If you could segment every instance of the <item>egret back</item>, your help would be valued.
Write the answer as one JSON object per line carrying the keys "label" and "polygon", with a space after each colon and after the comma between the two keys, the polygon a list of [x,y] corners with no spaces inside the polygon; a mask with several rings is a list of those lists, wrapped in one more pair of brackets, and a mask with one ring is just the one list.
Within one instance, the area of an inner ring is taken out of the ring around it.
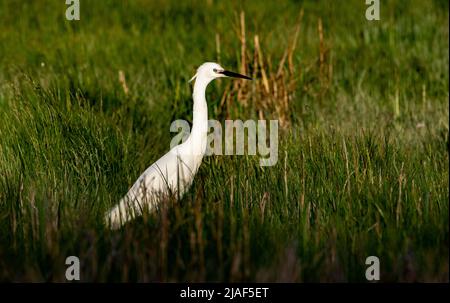
{"label": "egret back", "polygon": [[190,186],[199,167],[202,160],[202,155],[196,155],[187,151],[184,145],[178,145],[145,170],[130,189],[126,195],[120,200],[119,204],[112,209],[107,215],[106,219],[112,228],[117,228],[137,216],[141,215],[145,208],[150,212],[158,208],[159,203],[170,195],[177,195],[181,198]]}

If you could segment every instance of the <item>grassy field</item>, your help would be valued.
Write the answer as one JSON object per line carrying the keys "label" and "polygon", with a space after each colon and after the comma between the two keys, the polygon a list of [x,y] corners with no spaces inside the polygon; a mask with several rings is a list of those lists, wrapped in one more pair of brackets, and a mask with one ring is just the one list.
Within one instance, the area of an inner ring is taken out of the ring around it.
{"label": "grassy field", "polygon": [[[449,281],[449,139],[449,62],[448,1],[381,1],[381,21],[366,21],[364,1],[203,1],[81,0],[81,21],[66,21],[64,1],[26,1],[0,0],[0,281],[65,281],[65,258],[73,254],[81,259],[81,281],[243,281],[290,282],[365,281],[365,258],[372,255],[380,258],[381,281]],[[207,89],[209,116],[222,122],[226,119],[280,119],[278,165],[261,168],[255,156],[206,156],[190,191],[180,200],[165,200],[159,213],[148,214],[117,231],[110,231],[102,224],[103,213],[120,199],[144,169],[169,150],[171,121],[178,119],[192,120],[191,78],[197,66],[206,61],[218,61],[226,68],[254,76],[255,80],[246,84],[226,79],[217,80]]]}

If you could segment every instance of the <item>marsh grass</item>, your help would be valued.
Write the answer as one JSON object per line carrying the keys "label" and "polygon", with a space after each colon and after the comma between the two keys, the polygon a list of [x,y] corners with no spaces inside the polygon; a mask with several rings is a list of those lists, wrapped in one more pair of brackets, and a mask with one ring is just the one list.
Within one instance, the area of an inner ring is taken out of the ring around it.
{"label": "marsh grass", "polygon": [[[363,1],[318,1],[302,3],[207,1],[101,1],[83,0],[80,22],[64,21],[64,1],[1,1],[0,11],[0,281],[65,281],[65,257],[75,255],[81,259],[81,279],[90,281],[365,281],[365,257],[375,255],[381,259],[381,281],[448,281],[448,1],[383,1],[381,22],[367,22],[364,17],[365,7]],[[217,81],[207,91],[210,117],[221,119],[283,119],[277,166],[260,168],[258,156],[206,156],[191,189],[181,200],[167,198],[158,213],[147,214],[116,232],[103,227],[103,212],[119,201],[143,170],[170,148],[169,124],[176,119],[191,119],[191,87],[186,83],[200,63],[219,59],[223,66],[255,76],[253,83]]]}

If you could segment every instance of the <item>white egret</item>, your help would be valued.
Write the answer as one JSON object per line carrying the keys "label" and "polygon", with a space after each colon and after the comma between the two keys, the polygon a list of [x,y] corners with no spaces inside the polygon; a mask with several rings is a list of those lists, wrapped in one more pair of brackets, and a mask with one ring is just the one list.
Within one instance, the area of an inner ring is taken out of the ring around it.
{"label": "white egret", "polygon": [[166,154],[149,167],[143,173],[117,205],[106,214],[106,223],[113,229],[118,228],[128,221],[142,214],[143,209],[150,211],[154,210],[163,197],[170,193],[177,193],[180,198],[187,190],[190,186],[199,167],[206,150],[208,126],[208,114],[205,93],[208,84],[214,79],[224,77],[231,77],[247,79],[251,80],[251,78],[240,74],[228,71],[223,68],[217,63],[208,62],[201,65],[197,70],[197,72],[190,82],[195,79],[193,94],[193,124],[191,133],[185,142],[174,147]]}

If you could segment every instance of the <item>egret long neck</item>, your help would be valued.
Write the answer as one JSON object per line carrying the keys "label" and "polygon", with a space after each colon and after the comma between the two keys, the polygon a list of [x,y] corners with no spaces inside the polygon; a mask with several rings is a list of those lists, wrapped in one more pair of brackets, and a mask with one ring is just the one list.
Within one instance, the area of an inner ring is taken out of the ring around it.
{"label": "egret long neck", "polygon": [[193,108],[193,125],[191,133],[190,138],[193,149],[194,154],[198,155],[202,155],[205,153],[207,140],[208,122],[208,113],[206,99],[205,94],[206,88],[210,81],[207,79],[200,77],[198,77],[195,82],[193,93],[193,99],[194,103]]}

